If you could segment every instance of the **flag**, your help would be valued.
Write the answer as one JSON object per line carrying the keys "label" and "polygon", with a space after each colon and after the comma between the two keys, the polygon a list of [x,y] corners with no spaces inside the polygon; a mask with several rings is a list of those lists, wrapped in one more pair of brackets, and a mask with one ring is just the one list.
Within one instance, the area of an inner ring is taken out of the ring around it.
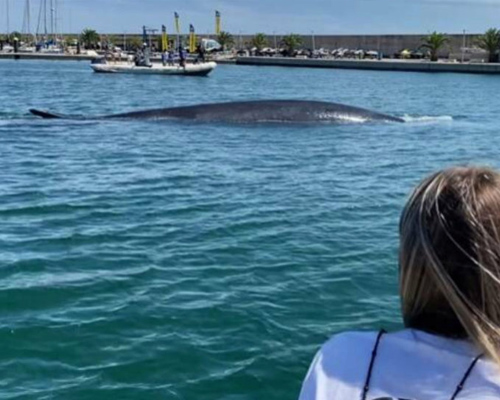
{"label": "flag", "polygon": [[194,53],[196,49],[196,40],[195,29],[193,25],[191,23],[190,26],[190,30],[189,28],[190,33],[189,42],[189,49],[190,53]]}
{"label": "flag", "polygon": [[221,30],[221,13],[218,11],[216,11],[215,13],[216,21],[215,32],[218,36],[220,34]]}
{"label": "flag", "polygon": [[168,39],[166,27],[165,25],[162,25],[162,52],[168,50]]}
{"label": "flag", "polygon": [[176,11],[174,14],[175,18],[175,22],[176,30],[177,34],[180,34],[180,20],[179,15]]}

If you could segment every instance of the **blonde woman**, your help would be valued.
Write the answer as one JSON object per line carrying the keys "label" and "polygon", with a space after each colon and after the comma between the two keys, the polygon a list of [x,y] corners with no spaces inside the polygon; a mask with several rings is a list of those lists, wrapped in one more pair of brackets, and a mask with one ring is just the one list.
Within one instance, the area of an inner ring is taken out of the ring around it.
{"label": "blonde woman", "polygon": [[403,319],[406,329],[395,333],[375,332],[350,332],[336,335],[319,350],[303,383],[300,400],[386,400],[393,399],[416,400],[487,400],[500,399],[500,174],[490,168],[453,168],[438,172],[427,178],[415,189],[403,211],[400,222],[399,279]]}

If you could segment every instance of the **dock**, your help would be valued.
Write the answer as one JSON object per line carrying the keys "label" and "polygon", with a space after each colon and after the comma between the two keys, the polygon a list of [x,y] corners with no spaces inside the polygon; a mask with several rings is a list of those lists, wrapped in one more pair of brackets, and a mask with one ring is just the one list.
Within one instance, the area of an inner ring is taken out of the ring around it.
{"label": "dock", "polygon": [[95,58],[95,56],[84,55],[60,54],[54,54],[32,53],[0,53],[0,59],[21,60],[41,60],[64,61],[89,61]]}
{"label": "dock", "polygon": [[302,58],[270,57],[239,57],[235,60],[237,65],[272,66],[318,68],[346,69],[389,71],[404,71],[417,72],[440,73],[457,73],[480,74],[500,74],[500,63],[467,63],[440,61],[438,62],[431,62],[427,60],[409,60],[387,59],[378,60],[346,59],[316,59]]}

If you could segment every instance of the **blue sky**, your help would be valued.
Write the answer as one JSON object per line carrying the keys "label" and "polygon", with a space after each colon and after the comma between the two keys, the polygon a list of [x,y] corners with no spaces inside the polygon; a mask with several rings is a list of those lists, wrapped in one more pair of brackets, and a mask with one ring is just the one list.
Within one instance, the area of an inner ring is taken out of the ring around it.
{"label": "blue sky", "polygon": [[[273,33],[309,33],[313,31],[318,34],[377,34],[400,33],[424,33],[436,30],[448,33],[458,33],[465,29],[469,32],[482,32],[490,27],[500,27],[500,0],[212,0],[53,0],[59,2],[59,25],[66,32],[78,32],[87,26],[102,32],[139,32],[143,24],[157,28],[164,22],[172,32],[174,10],[181,14],[181,26],[185,31],[191,22],[199,33],[213,32],[214,26],[214,10],[219,10],[223,17],[223,29],[235,34],[260,32]],[[10,30],[21,30],[25,0],[0,0],[0,32],[6,32],[6,1],[10,2]],[[40,0],[32,0],[32,25],[36,28]]]}

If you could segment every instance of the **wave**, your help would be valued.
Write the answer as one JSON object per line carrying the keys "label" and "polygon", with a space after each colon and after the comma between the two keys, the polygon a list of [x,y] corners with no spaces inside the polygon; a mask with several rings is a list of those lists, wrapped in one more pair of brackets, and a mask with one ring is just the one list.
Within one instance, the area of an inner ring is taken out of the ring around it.
{"label": "wave", "polygon": [[406,114],[401,118],[406,122],[409,123],[431,123],[450,122],[454,120],[453,116],[446,115],[438,116],[414,116]]}

